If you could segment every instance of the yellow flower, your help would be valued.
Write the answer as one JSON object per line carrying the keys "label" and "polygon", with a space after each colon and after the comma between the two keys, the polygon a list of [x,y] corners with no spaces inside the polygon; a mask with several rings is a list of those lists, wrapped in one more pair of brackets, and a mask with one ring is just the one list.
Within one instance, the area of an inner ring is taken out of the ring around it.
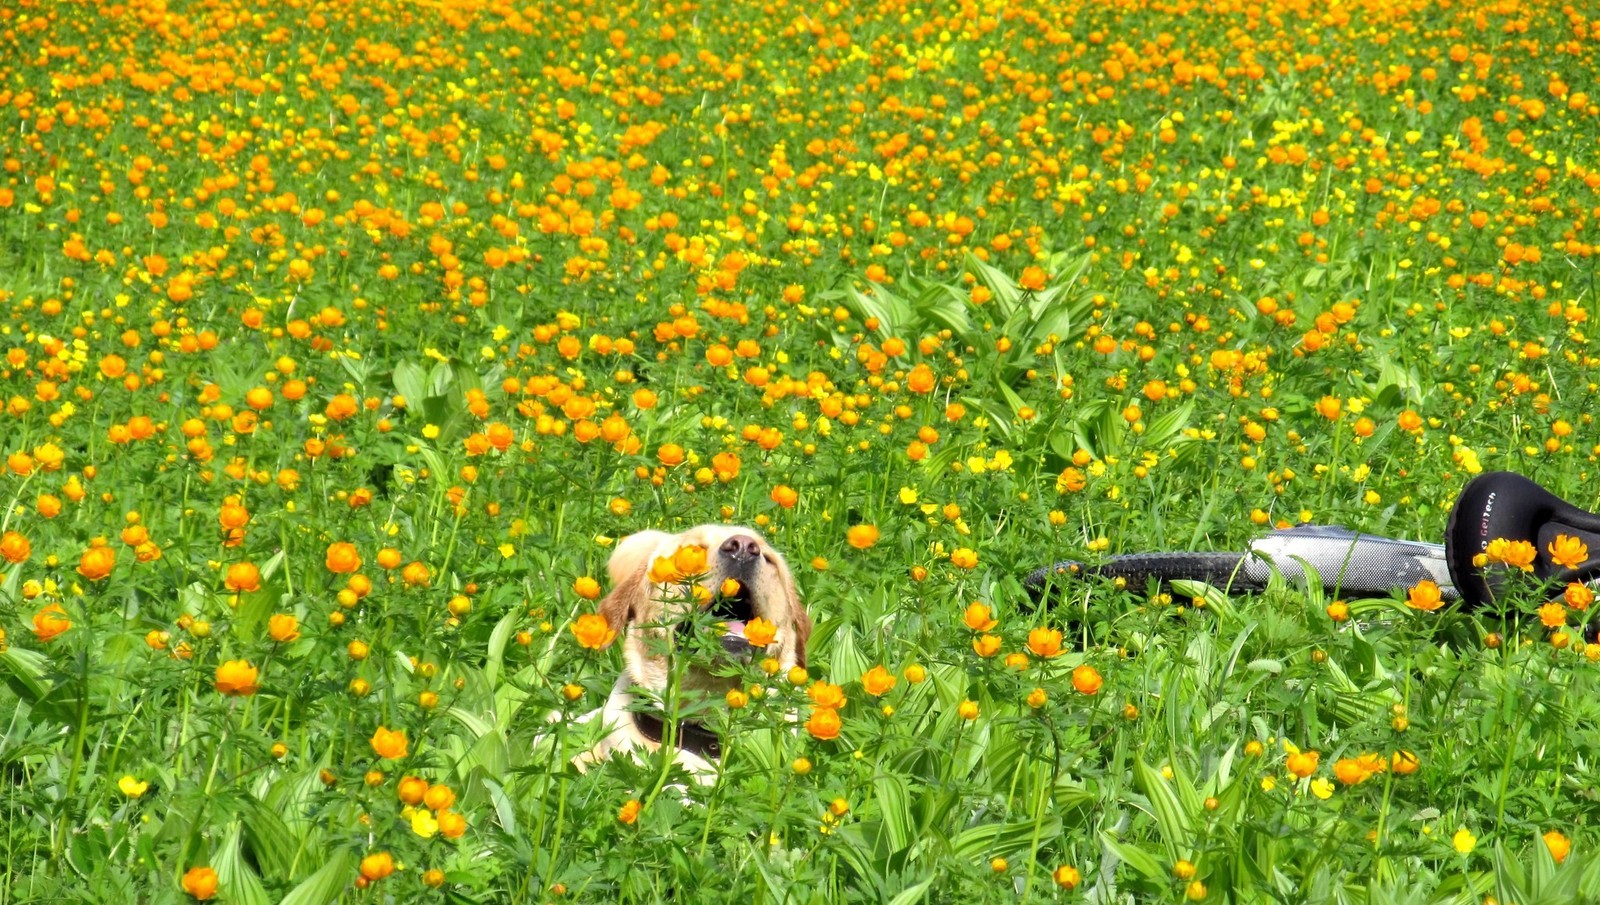
{"label": "yellow flower", "polygon": [[971,570],[977,566],[979,559],[977,553],[971,549],[962,547],[954,550],[950,556],[950,562],[958,568]]}
{"label": "yellow flower", "polygon": [[1076,888],[1081,883],[1081,873],[1073,866],[1060,866],[1052,873],[1052,877],[1058,886],[1068,890]]}
{"label": "yellow flower", "polygon": [[410,817],[411,828],[414,833],[424,838],[431,838],[439,831],[439,824],[430,811],[426,809],[415,809]]}
{"label": "yellow flower", "polygon": [[127,798],[140,798],[148,788],[149,784],[147,781],[142,781],[131,775],[123,775],[118,782],[118,788]]}
{"label": "yellow flower", "polygon": [[1463,827],[1457,830],[1452,837],[1452,845],[1455,851],[1463,855],[1470,854],[1476,846],[1477,838],[1467,829]]}
{"label": "yellow flower", "polygon": [[1588,558],[1588,550],[1586,545],[1581,539],[1563,534],[1558,534],[1550,543],[1547,548],[1552,562],[1567,569],[1575,569],[1582,565]]}
{"label": "yellow flower", "polygon": [[961,718],[965,720],[974,720],[979,716],[980,710],[979,706],[976,702],[969,700],[964,700],[958,707],[958,713]]}
{"label": "yellow flower", "polygon": [[1310,782],[1310,789],[1313,795],[1321,800],[1327,800],[1333,795],[1335,788],[1334,784],[1326,778],[1319,778]]}
{"label": "yellow flower", "polygon": [[273,640],[280,643],[291,643],[299,637],[298,620],[293,614],[273,614],[269,619],[268,634]]}

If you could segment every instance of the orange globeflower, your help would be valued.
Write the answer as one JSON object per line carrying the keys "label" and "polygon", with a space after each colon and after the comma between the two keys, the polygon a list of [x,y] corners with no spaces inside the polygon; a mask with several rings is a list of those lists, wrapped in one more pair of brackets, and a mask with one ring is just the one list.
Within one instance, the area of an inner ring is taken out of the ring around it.
{"label": "orange globeflower", "polygon": [[1072,684],[1079,693],[1086,695],[1095,695],[1103,685],[1103,678],[1094,667],[1084,664],[1075,668],[1072,673]]}
{"label": "orange globeflower", "polygon": [[23,535],[15,531],[7,531],[0,539],[0,557],[14,564],[27,560],[31,554],[31,542]]}
{"label": "orange globeflower", "polygon": [[1588,549],[1586,545],[1581,539],[1563,534],[1558,534],[1550,543],[1547,548],[1552,562],[1567,569],[1575,569],[1582,565],[1588,558]]}
{"label": "orange globeflower", "polygon": [[1553,829],[1543,834],[1543,839],[1552,857],[1557,864],[1563,863],[1569,855],[1571,847],[1571,842],[1566,836],[1557,830]]}
{"label": "orange globeflower", "polygon": [[402,578],[406,585],[412,587],[426,587],[430,583],[431,577],[429,569],[425,564],[419,561],[413,561],[405,566],[402,572]]}
{"label": "orange globeflower", "polygon": [[615,639],[616,633],[603,616],[593,613],[587,613],[579,616],[572,624],[571,631],[581,647],[593,650],[600,650],[610,645]]}
{"label": "orange globeflower", "polygon": [[387,759],[396,759],[404,757],[408,754],[408,740],[404,730],[390,730],[385,727],[379,726],[370,740],[371,747],[380,758]]}
{"label": "orange globeflower", "polygon": [[978,554],[974,551],[968,548],[958,548],[951,553],[950,559],[951,563],[959,568],[971,570],[976,567],[978,563]]}
{"label": "orange globeflower", "polygon": [[416,776],[406,776],[398,783],[397,794],[401,802],[407,805],[414,806],[422,803],[430,785],[426,780]]}
{"label": "orange globeflower", "polygon": [[1289,772],[1299,778],[1306,778],[1313,774],[1317,769],[1320,759],[1320,754],[1316,751],[1294,751],[1287,756],[1286,767]]}
{"label": "orange globeflower", "polygon": [[348,542],[337,542],[330,545],[327,549],[325,557],[325,565],[332,572],[340,574],[347,574],[354,573],[362,567],[362,560],[355,545]]}
{"label": "orange globeflower", "polygon": [[1568,605],[1581,611],[1586,609],[1593,603],[1594,593],[1587,585],[1577,582],[1567,584],[1563,597]]}
{"label": "orange globeflower", "polygon": [[229,565],[225,577],[225,584],[228,589],[236,593],[247,593],[259,590],[261,586],[261,578],[259,570],[254,564],[247,562],[242,562]]}
{"label": "orange globeflower", "polygon": [[182,877],[181,886],[186,893],[197,900],[204,901],[214,898],[218,890],[219,884],[218,874],[209,866],[198,866],[189,869]]}
{"label": "orange globeflower", "polygon": [[289,643],[298,639],[299,635],[298,619],[290,614],[279,613],[270,616],[268,626],[268,635],[275,641],[281,643]]}
{"label": "orange globeflower", "polygon": [[72,622],[60,604],[52,603],[45,606],[34,615],[32,622],[34,632],[41,642],[47,642],[72,628]]}
{"label": "orange globeflower", "polygon": [[807,731],[815,738],[825,741],[836,739],[842,727],[842,723],[835,709],[827,707],[816,707],[805,724]]}
{"label": "orange globeflower", "polygon": [[1436,610],[1443,606],[1442,595],[1438,584],[1430,579],[1424,579],[1409,591],[1406,602],[1407,606],[1413,609],[1431,612]]}
{"label": "orange globeflower", "polygon": [[330,419],[336,421],[345,420],[355,415],[359,409],[359,404],[355,398],[347,394],[338,394],[330,400],[325,409],[325,415]]}
{"label": "orange globeflower", "polygon": [[1487,563],[1496,564],[1503,564],[1526,571],[1531,571],[1537,555],[1537,548],[1529,541],[1511,541],[1504,538],[1495,538],[1488,543],[1482,555]]}
{"label": "orange globeflower", "polygon": [[229,696],[252,696],[259,690],[258,680],[259,672],[257,668],[246,661],[236,660],[225,662],[216,668],[215,687],[219,693]]}
{"label": "orange globeflower", "polygon": [[776,639],[778,631],[776,625],[759,616],[747,623],[744,630],[745,640],[754,647],[766,647],[772,644]]}
{"label": "orange globeflower", "polygon": [[672,442],[661,446],[658,450],[658,459],[664,465],[671,467],[682,463],[685,459],[685,453],[682,447]]}
{"label": "orange globeflower", "polygon": [[1027,645],[1030,652],[1041,658],[1051,658],[1061,654],[1063,637],[1059,630],[1046,627],[1038,627],[1030,631],[1027,640]]}
{"label": "orange globeflower", "polygon": [[588,576],[582,576],[575,580],[573,589],[576,594],[584,599],[593,600],[600,598],[601,587],[595,578]]}
{"label": "orange globeflower", "polygon": [[771,491],[770,498],[781,507],[785,509],[793,509],[798,501],[798,493],[789,486],[779,484]]}
{"label": "orange globeflower", "polygon": [[624,824],[631,825],[635,823],[642,809],[642,803],[636,799],[630,799],[619,809],[618,816],[618,820]]}
{"label": "orange globeflower", "polygon": [[879,529],[875,525],[865,524],[859,524],[850,527],[847,531],[847,542],[854,548],[863,550],[868,549],[876,544],[880,535]]}
{"label": "orange globeflower", "polygon": [[897,678],[882,665],[877,665],[868,670],[861,678],[861,683],[864,691],[874,697],[881,696],[891,690],[897,682]]}
{"label": "orange globeflower", "polygon": [[80,575],[91,581],[100,581],[109,576],[116,563],[117,554],[115,549],[107,546],[94,546],[84,552],[77,570]]}
{"label": "orange globeflower", "polygon": [[362,858],[359,868],[361,877],[369,881],[375,881],[383,879],[394,873],[395,867],[392,856],[385,851],[368,855]]}
{"label": "orange globeflower", "polygon": [[806,692],[816,706],[825,708],[836,709],[842,707],[846,702],[842,687],[819,680],[811,685]]}
{"label": "orange globeflower", "polygon": [[979,602],[972,602],[966,609],[963,616],[964,623],[971,630],[977,632],[986,632],[991,630],[997,625],[997,621],[992,618],[991,611],[987,605]]}

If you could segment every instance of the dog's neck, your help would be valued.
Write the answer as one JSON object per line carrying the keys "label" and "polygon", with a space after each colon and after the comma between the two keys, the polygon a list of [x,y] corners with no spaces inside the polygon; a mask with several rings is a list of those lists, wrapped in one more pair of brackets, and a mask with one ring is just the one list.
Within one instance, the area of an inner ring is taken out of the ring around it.
{"label": "dog's neck", "polygon": [[[636,696],[631,692],[632,684],[625,673],[619,680],[613,692],[613,699],[620,707],[642,738],[655,745],[664,745],[667,733],[668,721],[656,710],[636,710],[632,708]],[[680,720],[675,723],[674,744],[676,748],[709,760],[720,759],[721,741],[719,736],[695,720]]]}
{"label": "dog's neck", "polygon": [[[709,760],[719,759],[721,752],[720,737],[696,721],[680,720],[675,725],[675,747]],[[632,716],[635,727],[644,738],[655,744],[663,744],[667,733],[668,723],[653,712],[634,712]]]}

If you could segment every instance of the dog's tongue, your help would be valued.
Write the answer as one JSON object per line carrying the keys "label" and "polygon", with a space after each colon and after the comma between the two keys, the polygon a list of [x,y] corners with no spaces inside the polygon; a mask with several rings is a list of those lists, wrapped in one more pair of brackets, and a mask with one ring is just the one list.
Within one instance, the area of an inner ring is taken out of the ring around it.
{"label": "dog's tongue", "polygon": [[724,622],[726,635],[740,638],[744,638],[746,625],[744,621],[735,621]]}

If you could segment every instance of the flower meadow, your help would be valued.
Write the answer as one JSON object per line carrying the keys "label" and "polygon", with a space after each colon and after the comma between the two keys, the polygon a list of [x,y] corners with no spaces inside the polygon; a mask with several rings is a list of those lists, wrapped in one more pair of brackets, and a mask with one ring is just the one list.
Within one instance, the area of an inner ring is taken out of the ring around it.
{"label": "flower meadow", "polygon": [[[1597,509],[1594,326],[1600,192],[1600,13],[1580,2],[1405,0],[1067,0],[846,4],[464,0],[18,0],[0,5],[0,494],[0,902],[1006,902],[1563,903],[1600,900],[1600,647],[1584,629],[1593,593],[1521,583],[1494,612],[1466,612],[1425,584],[1366,601],[1282,582],[1255,596],[1202,585],[1070,580],[1036,603],[1021,580],[1039,565],[1150,550],[1238,550],[1265,530],[1306,520],[1437,542],[1460,485],[1482,470],[1518,470],[1587,509]],[[737,687],[692,714],[724,739],[717,781],[701,787],[656,756],[575,767],[622,665],[617,630],[597,614],[609,553],[626,534],[706,522],[753,525],[787,556],[815,625],[804,669],[723,662]],[[1513,570],[1532,554],[1502,544],[1494,558]],[[1568,537],[1550,555],[1584,559]]]}

